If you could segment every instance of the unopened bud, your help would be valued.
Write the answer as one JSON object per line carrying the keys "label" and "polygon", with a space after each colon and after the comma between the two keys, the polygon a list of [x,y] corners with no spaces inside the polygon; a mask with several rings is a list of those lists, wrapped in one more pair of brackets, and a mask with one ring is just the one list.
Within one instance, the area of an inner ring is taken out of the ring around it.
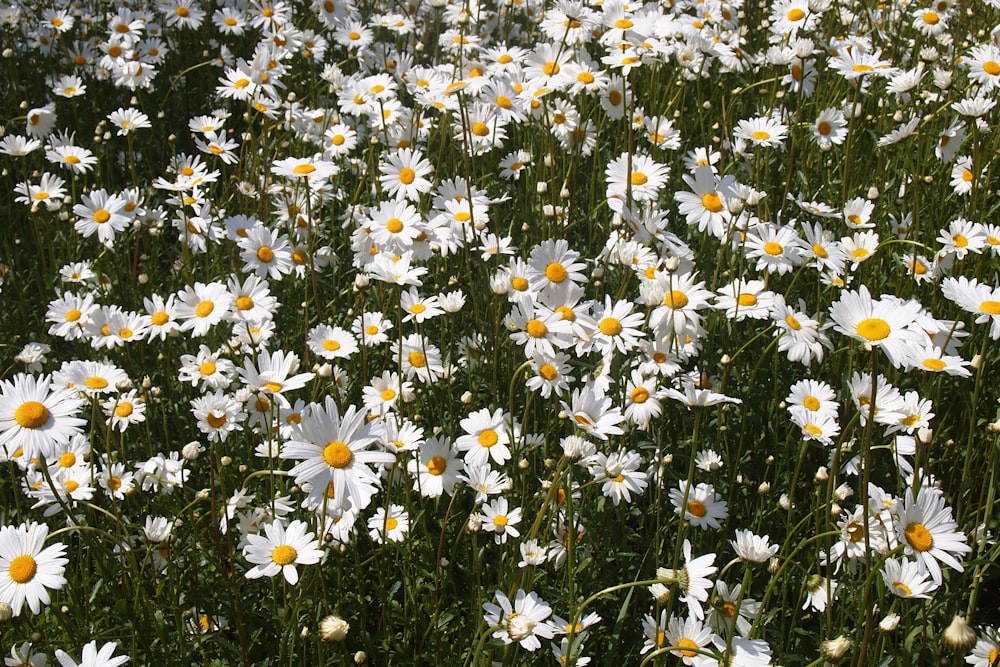
{"label": "unopened bud", "polygon": [[900,621],[900,616],[894,613],[890,613],[879,622],[879,630],[885,633],[890,633],[895,631]]}
{"label": "unopened bud", "polygon": [[833,661],[837,661],[843,658],[851,648],[852,642],[846,637],[841,635],[834,639],[823,641],[820,648],[823,655],[827,660]]}
{"label": "unopened bud", "polygon": [[977,637],[975,632],[968,624],[962,616],[956,614],[951,623],[944,631],[942,635],[942,641],[948,646],[957,651],[964,651],[970,648],[976,643]]}
{"label": "unopened bud", "polygon": [[319,629],[321,638],[324,642],[342,642],[346,637],[350,627],[348,623],[342,618],[336,615],[331,615],[324,618],[320,623]]}

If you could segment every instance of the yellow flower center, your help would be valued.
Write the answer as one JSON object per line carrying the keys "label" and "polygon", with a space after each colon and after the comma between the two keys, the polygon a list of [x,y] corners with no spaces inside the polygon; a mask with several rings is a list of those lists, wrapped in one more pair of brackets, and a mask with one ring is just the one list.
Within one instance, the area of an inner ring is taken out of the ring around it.
{"label": "yellow flower center", "polygon": [[767,141],[771,135],[766,131],[761,130],[757,130],[752,133],[752,138],[756,141]]}
{"label": "yellow flower center", "polygon": [[981,311],[988,314],[993,315],[1000,315],[1000,301],[984,300],[979,306]]}
{"label": "yellow flower center", "polygon": [[613,317],[608,317],[603,319],[599,322],[598,327],[601,333],[608,336],[617,336],[622,332],[623,328],[621,322],[617,319]]}
{"label": "yellow flower center", "polygon": [[508,519],[506,515],[496,515],[493,519],[494,525],[498,527],[504,527],[508,525]]}
{"label": "yellow flower center", "polygon": [[546,363],[541,365],[538,370],[538,374],[547,381],[551,381],[558,377],[558,369],[551,364]]}
{"label": "yellow flower center", "polygon": [[757,303],[757,298],[754,294],[748,293],[740,293],[737,299],[740,306],[747,307],[755,306]]}
{"label": "yellow flower center", "polygon": [[779,243],[771,241],[764,245],[764,251],[768,254],[772,256],[777,256],[783,254],[783,247]]}
{"label": "yellow flower center", "polygon": [[803,401],[803,405],[807,410],[812,411],[817,411],[820,407],[821,403],[816,397],[812,396],[807,396]]}
{"label": "yellow flower center", "polygon": [[528,287],[528,281],[523,277],[514,277],[511,282],[511,286],[514,290],[519,291],[525,291]]}
{"label": "yellow flower center", "polygon": [[549,76],[553,76],[558,74],[560,72],[561,68],[559,64],[553,61],[549,61],[544,64],[542,69],[545,74]]}
{"label": "yellow flower center", "polygon": [[649,394],[648,390],[643,387],[636,387],[631,393],[631,398],[633,402],[638,403],[643,403],[649,398]]}
{"label": "yellow flower center", "polygon": [[391,401],[396,397],[397,393],[393,388],[387,388],[380,393],[380,398],[385,401]]}
{"label": "yellow flower center", "polygon": [[115,411],[116,416],[123,419],[127,418],[133,413],[134,409],[133,404],[129,402],[121,402],[116,406]]}
{"label": "yellow flower center", "polygon": [[928,358],[923,361],[923,366],[933,371],[940,371],[946,368],[947,364],[939,358]]}
{"label": "yellow flower center", "polygon": [[118,477],[113,476],[109,477],[106,483],[108,488],[112,490],[117,490],[121,488],[122,484],[122,480]]}
{"label": "yellow flower center", "polygon": [[856,64],[852,66],[852,71],[859,73],[864,73],[873,71],[875,69],[871,65],[860,63],[862,64]]}
{"label": "yellow flower center", "polygon": [[215,363],[211,361],[206,361],[199,366],[199,371],[201,375],[208,376],[212,375],[216,372],[217,368]]}
{"label": "yellow flower center", "polygon": [[270,382],[265,382],[261,387],[274,393],[278,393],[282,390],[283,386],[282,384],[277,382],[272,381]]}
{"label": "yellow flower center", "polygon": [[545,275],[548,280],[555,283],[561,283],[567,278],[567,270],[559,262],[552,262],[545,268]]}
{"label": "yellow flower center", "polygon": [[685,637],[678,640],[677,645],[681,650],[680,653],[685,657],[694,657],[698,655],[697,649],[699,648],[699,645],[691,639]]}
{"label": "yellow flower center", "polygon": [[447,462],[445,458],[438,456],[433,456],[427,463],[428,471],[431,475],[438,476],[442,475],[446,470],[447,466]]}
{"label": "yellow flower center", "polygon": [[991,60],[987,61],[983,64],[983,71],[988,74],[992,76],[1000,75],[1000,63]]}
{"label": "yellow flower center", "polygon": [[249,79],[244,77],[237,80],[232,84],[235,89],[243,89],[249,86],[251,82]]}
{"label": "yellow flower center", "polygon": [[806,424],[803,428],[803,432],[807,434],[812,436],[817,437],[822,435],[822,431],[819,427],[814,424]]}
{"label": "yellow flower center", "polygon": [[790,328],[797,331],[801,329],[801,324],[795,317],[791,315],[786,315],[785,320]]}
{"label": "yellow flower center", "polygon": [[386,223],[386,228],[390,233],[395,234],[399,233],[404,227],[404,223],[398,218],[393,217],[389,219]]}
{"label": "yellow flower center", "polygon": [[815,244],[812,246],[812,250],[815,255],[821,259],[827,258],[828,254],[827,250],[823,245],[819,244]]}
{"label": "yellow flower center", "polygon": [[648,181],[648,177],[642,172],[635,171],[631,173],[630,179],[632,186],[640,186],[645,185]]}
{"label": "yellow flower center", "polygon": [[408,185],[412,184],[415,179],[416,175],[415,171],[411,168],[405,167],[400,170],[398,177],[401,183]]}
{"label": "yellow flower center", "polygon": [[307,175],[312,173],[317,169],[314,165],[307,163],[303,164],[299,164],[293,168],[293,173],[297,175]]}
{"label": "yellow flower center", "polygon": [[[254,306],[254,302],[251,297],[245,296],[241,296],[236,299],[236,305],[238,309],[244,311],[252,309]],[[269,260],[263,260],[266,261],[271,261]],[[258,255],[259,257],[259,250]]]}
{"label": "yellow flower center", "polygon": [[908,597],[912,595],[912,591],[905,583],[901,582],[894,582],[893,586],[895,590],[900,591],[903,597]]}
{"label": "yellow flower center", "polygon": [[489,135],[489,128],[487,124],[480,121],[478,121],[472,124],[471,131],[473,135],[480,137],[485,137]]}
{"label": "yellow flower center", "polygon": [[961,177],[964,182],[971,182],[974,180],[974,176],[972,172],[966,169],[962,173]]}
{"label": "yellow flower center", "polygon": [[221,428],[227,421],[227,417],[225,413],[220,414],[222,415],[217,415],[213,413],[209,413],[206,417],[206,421],[212,428],[217,429]]}
{"label": "yellow flower center", "polygon": [[46,406],[39,402],[35,401],[26,401],[16,408],[14,415],[14,419],[17,424],[24,428],[38,428],[44,425],[48,421],[50,413]]}
{"label": "yellow flower center", "polygon": [[67,452],[59,457],[59,465],[64,468],[69,468],[75,465],[77,459],[75,454],[72,452]]}
{"label": "yellow flower center", "polygon": [[340,441],[332,441],[325,446],[323,452],[323,457],[326,463],[331,467],[340,469],[347,468],[353,460],[353,453],[347,445]]}
{"label": "yellow flower center", "polygon": [[9,568],[9,577],[17,584],[25,584],[31,581],[35,577],[37,570],[37,563],[31,555],[24,554],[16,557],[11,560]]}
{"label": "yellow flower center", "polygon": [[548,331],[546,325],[538,319],[531,319],[526,325],[526,330],[529,334],[531,336],[535,338],[540,338],[545,336]]}
{"label": "yellow flower center", "polygon": [[933,11],[926,11],[923,16],[923,20],[929,25],[935,25],[939,23],[940,19],[939,15]]}
{"label": "yellow flower center", "polygon": [[341,348],[341,344],[337,340],[333,339],[328,339],[323,341],[322,346],[326,351],[335,352]]}
{"label": "yellow flower center", "polygon": [[93,212],[93,219],[96,223],[101,224],[105,223],[109,220],[111,216],[110,212],[105,209],[99,209]]}
{"label": "yellow flower center", "polygon": [[961,234],[957,234],[953,236],[953,241],[956,247],[963,248],[968,246],[968,241],[967,237]]}
{"label": "yellow flower center", "polygon": [[720,196],[714,192],[704,194],[701,200],[704,208],[708,211],[714,213],[718,213],[724,209]]}
{"label": "yellow flower center", "polygon": [[109,383],[105,378],[97,376],[92,376],[85,379],[85,384],[89,389],[99,390],[107,388]]}
{"label": "yellow flower center", "polygon": [[196,317],[208,317],[214,310],[215,306],[212,301],[205,300],[198,303],[194,310]]}
{"label": "yellow flower center", "polygon": [[426,358],[424,354],[418,351],[413,351],[408,354],[408,360],[411,366],[418,368],[422,368],[426,366]]}
{"label": "yellow flower center", "polygon": [[800,8],[793,8],[787,13],[787,17],[790,21],[794,22],[801,21],[805,16],[805,12]]}
{"label": "yellow flower center", "polygon": [[904,530],[904,534],[907,542],[914,551],[921,552],[929,551],[933,547],[934,543],[933,537],[924,525],[918,522],[914,522],[907,525]]}
{"label": "yellow flower center", "polygon": [[261,261],[265,263],[270,263],[274,258],[274,253],[271,248],[265,246],[261,246],[256,253],[257,258]]}
{"label": "yellow flower center", "polygon": [[175,8],[175,14],[180,17],[184,18],[189,16],[189,9],[183,6]]}
{"label": "yellow flower center", "polygon": [[856,329],[856,333],[863,338],[869,341],[880,341],[888,337],[891,332],[891,328],[885,320],[878,318],[868,318],[858,323]]}
{"label": "yellow flower center", "polygon": [[497,444],[499,437],[496,431],[492,429],[487,429],[478,434],[478,441],[481,446],[485,448],[490,448]]}
{"label": "yellow flower center", "polygon": [[688,305],[689,299],[684,292],[677,290],[673,290],[666,295],[664,299],[664,305],[674,309],[681,309]]}
{"label": "yellow flower center", "polygon": [[693,500],[687,504],[687,511],[692,515],[699,518],[706,516],[707,512],[706,506],[701,501]]}
{"label": "yellow flower center", "polygon": [[272,552],[272,561],[280,566],[284,566],[293,563],[297,557],[297,550],[289,545],[278,545]]}

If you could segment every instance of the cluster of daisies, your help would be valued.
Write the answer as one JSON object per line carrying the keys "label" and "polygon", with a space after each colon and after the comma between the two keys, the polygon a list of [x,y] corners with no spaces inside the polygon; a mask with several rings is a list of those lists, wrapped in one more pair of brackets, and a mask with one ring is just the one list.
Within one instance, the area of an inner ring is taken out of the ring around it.
{"label": "cluster of daisies", "polygon": [[[860,490],[863,459],[843,435],[855,418],[891,456],[870,463],[898,475],[900,495],[871,483],[855,507],[833,512],[840,534],[803,585],[804,609],[822,611],[876,562],[887,590],[899,598],[925,598],[947,583],[942,566],[959,573],[972,548],[932,473],[916,464],[918,449],[933,440],[934,404],[926,394],[895,386],[881,373],[856,372],[847,382],[823,363],[839,345],[885,357],[898,384],[960,381],[974,372],[969,337],[1000,340],[1000,227],[983,219],[981,197],[990,175],[988,139],[1000,88],[1000,47],[995,33],[971,43],[950,32],[964,18],[952,2],[884,4],[872,9],[834,0],[776,0],[764,29],[746,24],[743,2],[436,2],[360,9],[342,0],[221,2],[211,13],[197,0],[161,0],[144,8],[4,4],[1,29],[15,35],[19,59],[43,56],[59,69],[48,77],[46,98],[24,102],[23,134],[3,128],[17,214],[85,253],[59,268],[57,292],[44,311],[49,342],[31,342],[15,357],[24,372],[0,379],[0,461],[13,463],[24,495],[40,515],[77,524],[81,502],[115,504],[131,494],[167,495],[186,485],[204,450],[249,445],[241,464],[286,476],[295,484],[286,496],[239,488],[222,502],[218,530],[235,534],[248,579],[280,576],[291,586],[334,549],[367,538],[374,546],[410,540],[412,507],[394,500],[467,495],[467,530],[501,553],[516,543],[520,568],[561,568],[583,534],[592,497],[637,505],[650,488],[663,489],[676,519],[691,530],[728,531],[731,507],[714,473],[727,463],[716,450],[692,451],[691,475],[679,474],[633,440],[672,411],[754,404],[730,394],[708,369],[722,328],[748,338],[765,337],[792,371],[787,381],[788,429],[829,451],[817,477],[837,479],[839,504]],[[713,578],[717,552],[695,556],[683,541],[683,566],[661,569],[643,625],[644,651],[669,650],[689,665],[771,664],[771,646],[752,634],[761,606],[741,585]],[[929,165],[957,213],[933,222],[896,208],[884,192],[920,189],[931,177],[851,186],[847,168],[842,195],[760,180],[763,167],[792,173],[783,163],[792,144],[813,161],[854,151],[909,152],[919,137],[930,137]],[[66,585],[66,546],[52,541],[46,523],[0,527],[0,602],[36,614]],[[460,414],[448,428],[426,427],[413,417],[421,396],[447,396],[453,383],[488,371],[488,361],[509,353],[518,360],[529,396],[565,418],[534,434],[500,401],[468,393],[453,403]],[[150,93],[176,85],[162,68],[203,38],[210,58],[207,102],[163,164],[143,164],[141,142],[171,129],[142,110]],[[533,651],[548,639],[556,659],[586,664],[581,641],[600,617],[552,617],[551,608],[533,591],[483,605],[492,637]],[[130,459],[126,451],[94,447],[95,432],[118,433],[124,443],[168,398],[129,352],[147,345],[165,359],[171,381],[190,385],[186,429],[192,442],[178,450]],[[783,88],[767,106],[725,117],[701,138],[678,110],[643,87],[655,75],[683,90],[713,77],[763,84],[771,76]],[[116,556],[142,572],[165,569],[177,528],[167,516],[145,516],[145,529],[118,545]],[[557,430],[562,457],[588,479],[579,489],[531,481],[543,501],[516,496],[516,481]],[[603,176],[596,203],[607,216],[594,244],[567,230],[589,219],[573,177],[556,176],[567,165]],[[298,340],[286,333],[300,312],[280,302],[335,303],[348,290],[361,307],[324,312]],[[729,546],[748,568],[767,563],[779,552],[768,538],[738,529]],[[96,258],[127,252],[141,303],[118,303],[111,269]],[[138,270],[148,248],[171,248],[173,291]],[[102,108],[107,90],[131,99],[113,99],[95,127],[72,127],[80,97]],[[523,194],[553,238],[511,220],[511,192]],[[897,266],[904,297],[866,285],[869,266]],[[491,340],[467,300],[490,301],[504,332]],[[128,187],[96,182],[122,163],[151,171]],[[84,663],[121,664],[112,645],[84,647]],[[972,652],[969,664],[992,662],[998,649],[991,629]],[[551,512],[551,540],[526,527],[537,512]],[[903,31],[892,51],[869,26],[896,25]],[[186,258],[205,254],[210,275],[184,275]],[[281,134],[273,160],[261,159],[253,142]],[[317,278],[353,274],[353,286],[333,292]],[[871,137],[863,113],[891,107]],[[716,270],[699,252],[733,258],[731,270]],[[49,361],[55,342],[82,358]],[[14,660],[36,661],[29,645],[15,647]],[[687,606],[680,616],[663,604],[674,597]],[[816,95],[821,75],[838,95]]]}

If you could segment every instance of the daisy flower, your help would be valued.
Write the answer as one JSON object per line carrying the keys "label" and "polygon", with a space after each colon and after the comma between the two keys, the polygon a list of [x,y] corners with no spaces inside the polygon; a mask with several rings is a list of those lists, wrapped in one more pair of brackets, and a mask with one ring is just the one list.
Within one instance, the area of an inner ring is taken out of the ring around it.
{"label": "daisy flower", "polygon": [[114,246],[115,235],[123,231],[130,224],[131,218],[124,212],[126,202],[120,195],[107,193],[104,189],[98,189],[81,196],[82,203],[74,206],[73,213],[79,217],[73,228],[85,238],[88,238],[96,233],[100,242],[109,248]]}
{"label": "daisy flower", "polygon": [[1000,84],[1000,48],[993,44],[987,44],[973,47],[962,61],[968,69],[968,75],[971,80],[982,85],[985,90],[991,90]]}
{"label": "daisy flower", "polygon": [[993,627],[986,627],[981,633],[971,653],[965,657],[965,662],[973,667],[993,667],[1000,659],[1000,634]]}
{"label": "daisy flower", "polygon": [[642,495],[648,484],[648,474],[640,469],[643,464],[643,459],[639,453],[630,450],[616,452],[608,456],[599,452],[588,459],[589,470],[594,479],[602,482],[602,494],[612,499],[613,504],[617,507],[623,499],[626,503],[631,503],[633,494],[637,496]]}
{"label": "daisy flower", "polygon": [[265,393],[272,397],[282,409],[292,407],[283,393],[302,388],[316,375],[312,372],[298,373],[299,359],[296,354],[278,350],[272,353],[265,349],[259,351],[255,362],[249,358],[245,359],[243,368],[237,368],[238,373],[246,386],[254,393]]}
{"label": "daisy flower", "polygon": [[570,398],[570,402],[560,401],[562,408],[573,421],[574,425],[588,434],[601,440],[607,440],[610,435],[621,435],[625,432],[618,426],[625,418],[620,409],[612,404],[612,399],[596,389],[592,384],[573,391]]}
{"label": "daisy flower", "polygon": [[684,521],[689,522],[691,526],[705,529],[721,527],[720,520],[725,521],[728,517],[728,510],[726,502],[717,494],[711,484],[701,483],[693,487],[688,482],[681,480],[676,488],[670,489],[669,496],[677,515],[682,515]]}
{"label": "daisy flower", "polygon": [[234,300],[232,295],[227,289],[226,285],[219,282],[205,283],[197,282],[192,286],[187,286],[177,297],[179,301],[176,305],[176,316],[181,322],[180,331],[190,331],[192,336],[204,336],[211,327],[222,321],[228,316]]}
{"label": "daisy flower", "polygon": [[271,170],[275,175],[295,181],[305,181],[314,187],[328,179],[339,170],[334,163],[321,159],[288,157],[280,160],[276,160],[272,165]]}
{"label": "daisy flower", "polygon": [[867,345],[882,348],[894,367],[898,368],[907,357],[910,346],[921,344],[925,336],[913,325],[922,309],[920,303],[912,300],[906,301],[887,295],[877,300],[873,299],[866,286],[862,285],[858,291],[845,291],[830,309],[830,316],[838,331]]}
{"label": "daisy flower", "polygon": [[420,151],[407,148],[403,148],[395,151],[386,158],[379,166],[380,175],[379,180],[383,189],[389,194],[399,199],[407,199],[411,201],[419,201],[421,195],[430,192],[432,185],[428,177],[433,173],[433,167]]}
{"label": "daisy flower", "polygon": [[821,148],[828,148],[834,145],[840,145],[845,141],[847,134],[847,128],[848,124],[845,116],[840,109],[828,108],[820,112],[812,126],[813,139],[818,143]]}
{"label": "daisy flower", "polygon": [[347,359],[359,350],[358,343],[350,332],[338,327],[333,327],[321,324],[314,327],[310,330],[307,343],[313,353],[327,359]]}
{"label": "daisy flower", "polygon": [[632,312],[635,306],[632,301],[624,300],[613,302],[610,295],[605,295],[604,305],[595,309],[593,318],[596,326],[586,332],[587,338],[577,346],[578,354],[596,350],[603,356],[611,355],[615,350],[624,354],[635,348],[640,340],[646,337],[644,332],[637,328],[645,322],[645,315],[640,312]]}
{"label": "daisy flower", "polygon": [[507,498],[499,497],[483,505],[481,517],[482,523],[482,530],[494,533],[495,544],[506,544],[508,537],[516,537],[521,535],[515,527],[522,520],[521,508],[509,509]]}
{"label": "daisy flower", "polygon": [[740,120],[734,130],[734,136],[738,139],[742,139],[756,146],[771,147],[781,146],[788,129],[786,125],[771,117],[764,116]]}
{"label": "daisy flower", "polygon": [[205,434],[209,441],[218,442],[224,442],[232,432],[243,429],[242,423],[247,416],[242,403],[221,390],[217,390],[212,393],[205,394],[194,399],[190,403],[193,416],[196,417],[198,429]]}
{"label": "daisy flower", "polygon": [[691,617],[684,619],[671,616],[668,621],[665,631],[661,630],[657,635],[658,641],[661,634],[665,636],[663,646],[676,646],[680,648],[669,652],[680,658],[685,665],[694,665],[709,664],[705,656],[700,655],[699,651],[709,649],[713,636],[710,626],[704,625],[701,620]]}
{"label": "daisy flower", "polygon": [[68,582],[63,575],[68,559],[64,557],[67,547],[59,542],[44,548],[44,543],[48,534],[48,526],[36,523],[24,523],[17,526],[0,526],[0,601],[10,605],[13,615],[18,617],[26,603],[33,614],[39,614],[43,606],[50,603],[49,589],[58,590]]}
{"label": "daisy flower", "polygon": [[36,377],[31,375],[17,374],[11,379],[0,379],[0,453],[3,459],[13,458],[17,452],[22,452],[29,460],[38,456],[51,457],[59,447],[68,443],[73,436],[80,433],[86,421],[76,416],[84,404],[73,389],[52,387],[49,376]]}
{"label": "daisy flower", "polygon": [[133,389],[117,397],[107,399],[102,405],[103,410],[108,419],[108,423],[111,428],[124,432],[129,425],[143,422],[147,419],[145,415],[146,407],[145,400],[139,395],[138,390]]}
{"label": "daisy flower", "polygon": [[342,416],[332,397],[326,397],[324,405],[314,404],[305,411],[295,433],[281,449],[280,458],[300,461],[289,471],[299,484],[307,483],[325,490],[330,485],[332,503],[338,508],[352,504],[359,510],[367,506],[380,485],[379,474],[370,465],[392,464],[396,459],[394,454],[369,450],[368,446],[377,440],[372,424],[366,423],[365,414],[350,405]]}
{"label": "daisy flower", "polygon": [[981,324],[991,321],[990,337],[995,340],[1000,339],[1000,287],[991,287],[986,284],[982,284],[975,278],[970,280],[963,276],[957,278],[949,277],[942,280],[942,292],[946,298],[952,301],[961,308],[977,316],[975,323]]}
{"label": "daisy flower", "polygon": [[605,170],[607,182],[606,198],[625,200],[630,193],[631,200],[640,202],[654,200],[665,183],[669,173],[669,167],[656,162],[649,157],[642,154],[623,153],[609,164]]}
{"label": "daisy flower", "polygon": [[747,318],[758,319],[768,319],[774,304],[775,295],[771,291],[764,289],[765,285],[764,281],[739,278],[732,283],[717,290],[716,309],[725,311],[728,318],[741,321]]}
{"label": "daisy flower", "polygon": [[138,129],[144,129],[152,127],[148,116],[144,113],[133,108],[120,108],[108,115],[108,120],[118,128],[117,136],[125,136]]}
{"label": "daisy flower", "polygon": [[902,503],[897,506],[894,526],[899,543],[904,546],[904,553],[913,557],[926,568],[935,584],[939,585],[943,582],[939,561],[960,572],[963,568],[956,555],[972,552],[966,541],[966,536],[958,530],[958,526],[952,517],[952,511],[939,491],[929,487],[922,487],[915,497],[912,489],[908,487]]}
{"label": "daisy flower", "polygon": [[730,541],[738,558],[743,562],[760,565],[768,562],[780,550],[780,545],[770,544],[768,535],[758,536],[748,530],[737,530],[735,534],[735,540]]}
{"label": "daisy flower", "polygon": [[377,544],[382,544],[387,541],[402,542],[409,531],[409,518],[404,506],[391,504],[387,510],[383,507],[377,508],[374,514],[367,522],[371,539]]}
{"label": "daisy flower", "polygon": [[261,225],[246,230],[246,236],[240,239],[238,244],[241,250],[240,256],[244,263],[243,272],[252,273],[261,278],[268,277],[275,280],[279,280],[292,271],[292,253],[287,236],[273,232],[269,229]]}
{"label": "daisy flower", "polygon": [[705,615],[702,603],[708,601],[708,593],[714,587],[709,577],[718,570],[714,565],[716,554],[712,553],[693,558],[690,541],[685,539],[682,546],[683,555],[685,563],[679,571],[670,570],[663,568],[657,569],[657,578],[675,581],[682,592],[679,600],[687,604],[691,617],[700,620],[704,619]]}
{"label": "daisy flower", "polygon": [[465,452],[465,464],[471,467],[489,464],[490,459],[500,467],[510,459],[512,455],[508,447],[511,437],[511,417],[499,408],[491,413],[488,409],[479,409],[460,421],[460,425],[465,433],[456,440],[455,446],[458,451]]}
{"label": "daisy flower", "polygon": [[928,571],[918,562],[904,559],[900,561],[889,557],[883,564],[882,571],[883,580],[889,590],[898,597],[909,599],[927,599],[931,597],[927,594],[939,587],[933,582],[927,581]]}
{"label": "daisy flower", "polygon": [[113,656],[118,647],[115,642],[107,642],[98,650],[96,640],[92,640],[83,647],[81,661],[78,663],[64,651],[57,649],[54,654],[62,667],[118,667],[130,661],[128,656]]}
{"label": "daisy flower", "polygon": [[286,529],[279,521],[264,524],[264,535],[250,533],[246,535],[247,544],[244,548],[244,557],[255,566],[244,575],[249,579],[274,576],[281,573],[289,584],[294,585],[298,582],[299,577],[296,565],[317,564],[325,555],[313,533],[308,532],[308,524],[299,520],[293,520]]}
{"label": "daisy flower", "polygon": [[433,498],[443,494],[452,495],[455,487],[462,479],[461,475],[465,468],[464,461],[457,457],[458,452],[452,445],[449,437],[431,437],[420,446],[418,456],[407,463],[407,469],[414,478],[413,486],[422,496]]}
{"label": "daisy flower", "polygon": [[484,619],[488,626],[497,630],[491,635],[507,644],[516,642],[529,651],[534,651],[542,647],[539,638],[550,639],[555,635],[556,628],[546,621],[552,613],[549,605],[534,592],[527,593],[522,589],[518,589],[513,606],[504,593],[498,589],[495,593],[497,604],[489,602],[483,603]]}
{"label": "daisy flower", "polygon": [[803,244],[794,228],[789,226],[780,226],[764,223],[758,223],[749,230],[745,237],[746,259],[757,259],[755,270],[765,272],[775,272],[781,275],[790,272],[804,261],[805,255]]}

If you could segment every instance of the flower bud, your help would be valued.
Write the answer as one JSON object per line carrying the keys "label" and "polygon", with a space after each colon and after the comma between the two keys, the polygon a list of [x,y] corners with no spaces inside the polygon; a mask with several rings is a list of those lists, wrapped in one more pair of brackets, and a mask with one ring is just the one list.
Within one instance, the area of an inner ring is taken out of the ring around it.
{"label": "flower bud", "polygon": [[321,638],[324,642],[342,642],[347,636],[350,626],[344,619],[336,615],[329,615],[323,619],[320,623],[319,629]]}
{"label": "flower bud", "polygon": [[942,635],[942,640],[944,644],[957,651],[964,651],[970,648],[976,643],[977,637],[975,632],[968,624],[962,616],[956,614],[951,623],[944,631]]}

